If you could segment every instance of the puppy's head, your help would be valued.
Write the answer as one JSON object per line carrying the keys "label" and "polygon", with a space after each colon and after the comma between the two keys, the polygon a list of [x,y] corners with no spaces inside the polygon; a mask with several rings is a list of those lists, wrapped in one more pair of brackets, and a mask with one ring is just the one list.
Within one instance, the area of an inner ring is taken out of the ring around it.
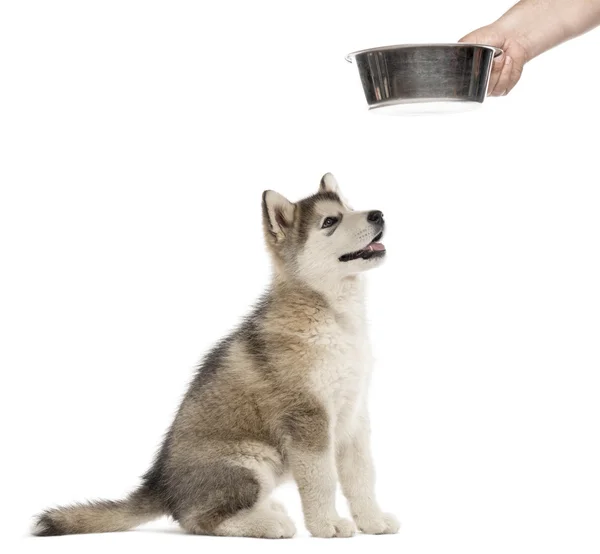
{"label": "puppy's head", "polygon": [[335,178],[329,173],[322,177],[318,192],[293,204],[279,193],[270,190],[263,192],[263,225],[266,244],[279,273],[310,282],[342,278],[380,265],[386,252],[381,240],[385,226],[382,212],[378,210],[362,211],[352,210],[342,196]]}

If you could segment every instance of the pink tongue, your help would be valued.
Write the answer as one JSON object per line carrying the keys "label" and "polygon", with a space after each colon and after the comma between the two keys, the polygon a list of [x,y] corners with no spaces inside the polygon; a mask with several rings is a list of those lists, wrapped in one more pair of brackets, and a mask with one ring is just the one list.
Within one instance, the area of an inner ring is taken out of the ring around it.
{"label": "pink tongue", "polygon": [[383,251],[385,250],[385,246],[381,243],[376,242],[368,245],[367,250],[372,251]]}

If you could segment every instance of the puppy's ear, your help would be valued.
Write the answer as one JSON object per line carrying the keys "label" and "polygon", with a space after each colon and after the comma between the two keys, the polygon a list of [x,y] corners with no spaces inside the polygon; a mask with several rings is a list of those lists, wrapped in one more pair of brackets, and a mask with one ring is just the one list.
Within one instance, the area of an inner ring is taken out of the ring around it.
{"label": "puppy's ear", "polygon": [[332,173],[327,173],[322,177],[319,188],[319,192],[328,192],[336,194],[339,198],[342,203],[347,209],[352,210],[347,200],[343,195],[336,179]]}
{"label": "puppy's ear", "polygon": [[339,186],[336,179],[332,173],[326,173],[322,178],[320,183],[319,192],[331,192],[339,195],[340,191]]}
{"label": "puppy's ear", "polygon": [[294,220],[295,209],[295,205],[280,194],[272,190],[268,190],[263,193],[262,201],[263,221],[264,229],[268,236],[273,237],[277,243],[282,241],[291,228]]}

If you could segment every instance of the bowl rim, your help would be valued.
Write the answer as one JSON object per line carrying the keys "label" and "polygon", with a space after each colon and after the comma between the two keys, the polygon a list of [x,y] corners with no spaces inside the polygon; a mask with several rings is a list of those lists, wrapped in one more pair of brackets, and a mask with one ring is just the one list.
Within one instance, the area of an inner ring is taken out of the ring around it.
{"label": "bowl rim", "polygon": [[475,47],[494,50],[494,57],[501,55],[504,51],[500,48],[489,45],[473,43],[423,43],[421,44],[404,44],[383,46],[355,51],[347,54],[345,58],[349,63],[353,62],[354,58],[358,55],[366,53],[404,49],[438,47],[449,47],[453,48],[460,47]]}

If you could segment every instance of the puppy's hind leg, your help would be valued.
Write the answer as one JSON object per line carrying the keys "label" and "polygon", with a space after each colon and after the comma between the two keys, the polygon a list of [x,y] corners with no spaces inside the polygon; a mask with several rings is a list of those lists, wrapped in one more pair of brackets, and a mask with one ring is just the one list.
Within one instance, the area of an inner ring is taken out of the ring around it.
{"label": "puppy's hind leg", "polygon": [[207,534],[223,536],[240,536],[260,538],[291,538],[295,533],[295,526],[285,511],[276,507],[270,495],[274,487],[275,477],[269,465],[252,463],[242,465],[223,461],[205,469],[194,495],[194,500],[177,519],[183,528],[189,532],[197,534]]}
{"label": "puppy's hind leg", "polygon": [[277,479],[273,465],[267,462],[259,462],[251,458],[246,461],[245,466],[252,471],[260,486],[259,498],[254,506],[248,510],[243,510],[222,522],[214,531],[214,535],[229,536],[241,536],[261,538],[292,538],[296,532],[295,525],[288,515],[284,507],[270,496],[276,485]]}

